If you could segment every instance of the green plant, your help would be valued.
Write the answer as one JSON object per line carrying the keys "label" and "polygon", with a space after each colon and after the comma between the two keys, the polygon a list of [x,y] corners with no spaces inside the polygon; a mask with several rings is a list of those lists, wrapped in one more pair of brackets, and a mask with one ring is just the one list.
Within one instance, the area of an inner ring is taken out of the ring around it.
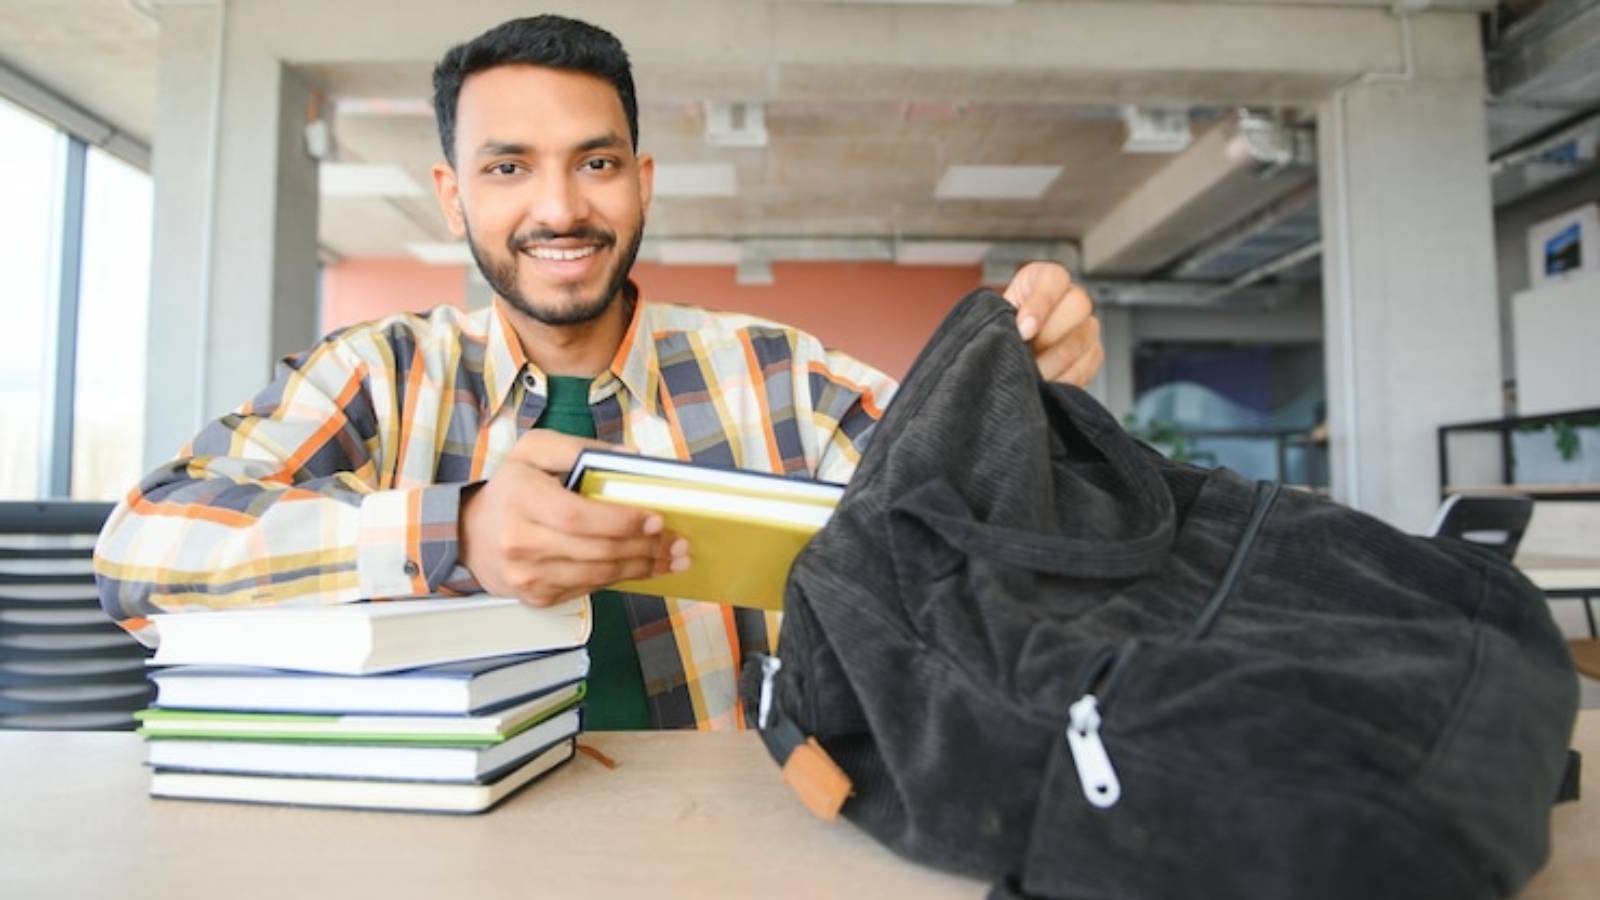
{"label": "green plant", "polygon": [[1136,413],[1130,412],[1123,417],[1123,425],[1129,434],[1154,446],[1164,449],[1169,457],[1175,461],[1186,462],[1190,461],[1191,456],[1185,436],[1170,423],[1162,419],[1153,417],[1147,420],[1141,421]]}
{"label": "green plant", "polygon": [[1580,438],[1575,427],[1569,420],[1563,419],[1552,423],[1550,427],[1554,433],[1556,447],[1563,461],[1572,461],[1577,455],[1581,446]]}
{"label": "green plant", "polygon": [[1582,451],[1582,441],[1578,429],[1600,425],[1600,417],[1589,415],[1580,415],[1558,418],[1542,424],[1524,424],[1518,429],[1527,432],[1550,431],[1560,458],[1567,463],[1576,459]]}

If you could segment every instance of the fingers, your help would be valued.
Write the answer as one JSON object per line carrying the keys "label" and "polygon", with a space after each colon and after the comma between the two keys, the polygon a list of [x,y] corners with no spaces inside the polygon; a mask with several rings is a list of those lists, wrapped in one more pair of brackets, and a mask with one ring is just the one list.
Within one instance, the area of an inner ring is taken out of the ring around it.
{"label": "fingers", "polygon": [[1018,332],[1031,346],[1041,375],[1044,379],[1084,386],[1097,374],[1104,360],[1099,320],[1094,317],[1092,300],[1083,288],[1074,284],[1065,267],[1052,263],[1029,263],[1020,270],[1005,291],[1005,298],[1018,309]]}
{"label": "fingers", "polygon": [[1054,263],[1030,262],[1019,269],[1002,296],[1017,309],[1018,329],[1024,340],[1033,341],[1051,314],[1052,308],[1071,286],[1071,277],[1064,267]]}
{"label": "fingers", "polygon": [[553,530],[506,549],[502,593],[536,606],[548,605],[586,594],[618,582],[649,577],[688,568],[687,542],[669,536],[644,542],[629,539],[603,540],[589,538],[579,539]]}
{"label": "fingers", "polygon": [[542,467],[567,467],[575,455],[570,444],[536,441],[518,445],[488,481],[463,493],[458,529],[459,558],[486,591],[541,606],[557,603],[621,581],[687,569],[689,544],[666,531],[659,513],[593,500],[567,490],[556,476]]}
{"label": "fingers", "polygon": [[598,440],[568,435],[546,429],[532,429],[519,439],[506,459],[522,461],[552,475],[563,475],[572,469],[579,454],[585,449],[602,449],[615,452],[632,452],[629,448],[608,444]]}
{"label": "fingers", "polygon": [[1087,295],[1075,287],[1076,296],[1069,294],[1040,328],[1031,345],[1041,376],[1046,380],[1084,386],[1095,376],[1103,361],[1100,320],[1089,314]]}

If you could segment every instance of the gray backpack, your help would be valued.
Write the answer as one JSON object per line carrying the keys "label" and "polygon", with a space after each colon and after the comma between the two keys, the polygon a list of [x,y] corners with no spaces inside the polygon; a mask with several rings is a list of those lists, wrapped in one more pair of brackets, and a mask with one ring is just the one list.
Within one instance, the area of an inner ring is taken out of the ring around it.
{"label": "gray backpack", "polygon": [[[908,859],[993,881],[994,895],[1066,898],[1329,898],[1469,900],[1513,895],[1548,858],[1550,809],[1566,770],[1578,688],[1567,649],[1540,593],[1502,558],[1464,543],[1411,537],[1371,517],[1299,490],[1172,462],[1135,440],[1086,393],[1040,382],[1007,303],[986,290],[965,298],[933,336],[886,413],[834,517],[801,554],[790,574],[778,656],[752,661],[741,684],[748,715],[803,793],[832,794],[846,818]],[[837,786],[809,766],[835,762]]]}

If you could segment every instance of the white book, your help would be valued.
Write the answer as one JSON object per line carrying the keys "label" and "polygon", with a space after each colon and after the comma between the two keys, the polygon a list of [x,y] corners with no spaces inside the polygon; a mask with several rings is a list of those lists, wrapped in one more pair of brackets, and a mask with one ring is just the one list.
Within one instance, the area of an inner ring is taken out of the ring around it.
{"label": "white book", "polygon": [[158,665],[241,665],[341,674],[365,674],[394,671],[481,657],[572,648],[586,643],[592,621],[587,597],[546,608],[534,608],[511,598],[474,596],[363,602],[323,606],[285,606],[156,614],[151,617],[160,641],[151,663]]}
{"label": "white book", "polygon": [[168,769],[282,776],[460,782],[481,782],[491,780],[528,756],[564,738],[574,736],[580,728],[580,712],[573,707],[500,742],[486,745],[437,745],[193,739],[148,740],[147,763],[159,771]]}
{"label": "white book", "polygon": [[316,714],[177,709],[151,707],[134,713],[140,735],[150,740],[207,738],[231,741],[299,741],[437,744],[490,744],[502,741],[556,712],[580,701],[586,692],[585,682],[573,682],[502,708],[474,715],[378,714]]}
{"label": "white book", "polygon": [[473,813],[485,811],[573,756],[575,741],[570,737],[538,753],[495,780],[486,782],[429,782],[339,778],[312,778],[170,770],[153,771],[150,792],[152,797],[305,806],[428,812]]}
{"label": "white book", "polygon": [[149,676],[157,684],[156,707],[182,709],[304,713],[474,714],[583,678],[588,674],[589,656],[583,647],[568,650],[483,658],[370,675],[326,674],[259,667],[186,665],[154,669]]}

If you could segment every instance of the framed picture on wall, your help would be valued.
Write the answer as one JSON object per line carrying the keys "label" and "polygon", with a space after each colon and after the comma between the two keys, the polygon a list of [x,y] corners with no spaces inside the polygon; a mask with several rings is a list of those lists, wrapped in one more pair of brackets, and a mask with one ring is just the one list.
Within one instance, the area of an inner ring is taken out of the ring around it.
{"label": "framed picture on wall", "polygon": [[1600,271],[1600,204],[1591,203],[1531,225],[1528,232],[1528,246],[1531,286],[1535,288],[1569,279],[1582,273]]}

